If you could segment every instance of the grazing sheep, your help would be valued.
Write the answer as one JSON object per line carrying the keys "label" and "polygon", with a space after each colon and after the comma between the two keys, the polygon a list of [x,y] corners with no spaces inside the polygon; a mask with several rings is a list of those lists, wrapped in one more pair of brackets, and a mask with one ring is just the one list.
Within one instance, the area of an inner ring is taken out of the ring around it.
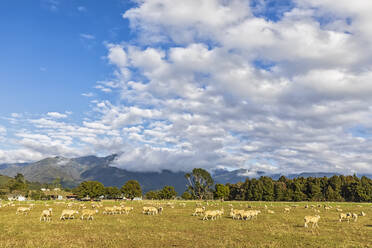
{"label": "grazing sheep", "polygon": [[289,213],[290,212],[290,208],[284,208],[284,212],[287,213]]}
{"label": "grazing sheep", "polygon": [[241,211],[239,214],[241,219],[247,220],[252,218],[253,216],[253,211],[251,210],[247,210],[249,211]]}
{"label": "grazing sheep", "polygon": [[237,210],[231,209],[230,212],[230,216],[234,219],[240,219],[242,215],[243,215],[245,211],[243,210]]}
{"label": "grazing sheep", "polygon": [[60,218],[60,220],[73,219],[74,219],[74,215],[79,213],[79,212],[75,210],[66,209],[62,211]]}
{"label": "grazing sheep", "polygon": [[304,227],[306,228],[308,227],[308,223],[313,223],[312,228],[319,227],[318,224],[318,220],[319,222],[320,216],[318,215],[314,216],[305,216],[304,219],[305,222]]}
{"label": "grazing sheep", "polygon": [[122,207],[118,206],[114,206],[113,209],[114,207],[114,214],[122,214],[124,211]]}
{"label": "grazing sheep", "polygon": [[330,207],[326,207],[328,206],[324,207],[325,210],[330,210]]}
{"label": "grazing sheep", "polygon": [[97,214],[100,211],[96,210],[84,209],[82,211],[81,219],[84,220],[84,217],[88,217],[85,219],[90,220],[88,219],[93,220],[93,215]]}
{"label": "grazing sheep", "polygon": [[309,208],[309,205],[305,205],[304,207],[305,209]]}
{"label": "grazing sheep", "polygon": [[274,214],[275,212],[272,210],[268,210],[269,215],[270,214]]}
{"label": "grazing sheep", "polygon": [[43,210],[40,217],[40,221],[51,221],[52,213],[52,208],[47,209],[49,210]]}
{"label": "grazing sheep", "polygon": [[338,212],[342,212],[343,210],[339,208],[336,208],[337,213]]}
{"label": "grazing sheep", "polygon": [[134,210],[133,209],[133,207],[124,207],[123,209],[124,213],[128,215],[130,211]]}
{"label": "grazing sheep", "polygon": [[346,219],[349,223],[350,219],[351,217],[352,219],[352,214],[348,212],[349,213],[340,213],[339,216],[339,222],[340,222],[344,219]]}
{"label": "grazing sheep", "polygon": [[31,208],[25,207],[18,207],[16,213],[18,215],[20,213],[27,215],[28,215],[28,214],[31,210]]}
{"label": "grazing sheep", "polygon": [[224,213],[224,209],[222,207],[221,210],[216,210],[217,212],[217,216],[215,217],[221,218]]}
{"label": "grazing sheep", "polygon": [[354,213],[352,213],[352,217],[354,220],[354,222],[356,222],[358,218],[358,214]]}
{"label": "grazing sheep", "polygon": [[161,206],[157,209],[159,214],[161,215],[163,211],[163,206],[162,208]]}
{"label": "grazing sheep", "polygon": [[153,215],[157,215],[158,213],[158,209],[154,207],[148,207],[147,210],[148,211],[144,214]]}
{"label": "grazing sheep", "polygon": [[109,215],[110,213],[110,215],[115,214],[116,209],[114,208],[116,207],[105,207],[103,213],[104,214],[105,214]]}
{"label": "grazing sheep", "polygon": [[366,216],[366,214],[362,211],[360,214],[360,216]]}
{"label": "grazing sheep", "polygon": [[193,214],[191,215],[195,216],[202,215],[204,212],[205,211],[205,207],[201,207],[203,208],[196,208]]}
{"label": "grazing sheep", "polygon": [[148,207],[144,206],[143,209],[142,213],[144,214],[148,214],[147,213],[150,207]]}
{"label": "grazing sheep", "polygon": [[208,220],[208,217],[211,217],[211,220],[215,220],[216,219],[218,214],[220,213],[218,211],[220,210],[215,211],[217,210],[208,210],[204,212],[204,215],[203,220]]}

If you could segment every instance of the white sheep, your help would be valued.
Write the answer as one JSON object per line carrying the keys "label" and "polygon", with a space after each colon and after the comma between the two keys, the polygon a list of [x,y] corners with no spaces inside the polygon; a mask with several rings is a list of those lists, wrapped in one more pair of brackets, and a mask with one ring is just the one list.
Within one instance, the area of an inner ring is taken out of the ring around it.
{"label": "white sheep", "polygon": [[208,220],[208,217],[211,217],[211,220],[215,220],[216,219],[218,214],[220,213],[218,211],[220,210],[215,211],[217,210],[208,210],[204,212],[204,215],[203,220]]}
{"label": "white sheep", "polygon": [[308,223],[313,223],[312,228],[319,227],[318,224],[318,220],[319,222],[320,216],[318,215],[314,216],[305,216],[304,219],[305,222],[304,227],[306,228],[308,227]]}
{"label": "white sheep", "polygon": [[81,218],[83,221],[85,216],[87,220],[93,220],[93,216],[99,212],[98,210],[83,209],[82,212]]}
{"label": "white sheep", "polygon": [[43,210],[40,217],[40,221],[51,221],[52,213],[52,208],[47,209],[49,210]]}
{"label": "white sheep", "polygon": [[18,207],[16,213],[18,215],[20,213],[27,215],[31,210],[31,208],[25,207]]}
{"label": "white sheep", "polygon": [[123,209],[124,213],[128,215],[130,211],[134,210],[133,209],[133,207],[123,207]]}
{"label": "white sheep", "polygon": [[354,220],[354,222],[356,222],[358,218],[358,214],[354,213],[352,213],[352,217]]}
{"label": "white sheep", "polygon": [[79,212],[75,210],[66,209],[62,211],[60,218],[60,220],[73,219],[74,219],[74,215],[79,213]]}
{"label": "white sheep", "polygon": [[191,215],[195,216],[202,215],[205,211],[205,207],[201,207],[203,208],[195,208],[195,210],[193,214]]}
{"label": "white sheep", "polygon": [[339,216],[339,222],[340,222],[344,219],[346,219],[349,223],[350,219],[351,217],[352,219],[352,214],[348,212],[349,213],[340,213]]}

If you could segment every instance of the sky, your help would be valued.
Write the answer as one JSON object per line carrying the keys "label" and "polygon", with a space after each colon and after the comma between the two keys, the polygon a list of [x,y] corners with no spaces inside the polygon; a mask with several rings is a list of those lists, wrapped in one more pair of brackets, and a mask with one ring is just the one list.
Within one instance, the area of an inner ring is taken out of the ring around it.
{"label": "sky", "polygon": [[134,171],[184,171],[199,167],[211,170],[218,168],[232,169],[243,168],[251,172],[284,173],[311,172],[372,173],[372,20],[372,2],[364,0],[201,0],[112,0],[108,1],[90,0],[3,0],[0,7],[0,163],[29,162],[52,156],[75,157],[89,155],[105,156],[115,153],[120,155],[114,166]]}

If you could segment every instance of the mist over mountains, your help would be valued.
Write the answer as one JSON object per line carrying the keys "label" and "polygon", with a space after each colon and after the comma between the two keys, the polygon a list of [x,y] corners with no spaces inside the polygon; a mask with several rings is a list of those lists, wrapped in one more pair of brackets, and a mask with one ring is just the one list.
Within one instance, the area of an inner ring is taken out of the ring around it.
{"label": "mist over mountains", "polygon": [[[80,182],[90,180],[99,181],[106,186],[114,186],[121,187],[126,181],[134,179],[140,182],[144,192],[151,190],[156,190],[168,185],[174,186],[177,192],[181,193],[185,191],[187,182],[184,176],[186,172],[173,172],[169,170],[163,170],[160,172],[135,172],[115,167],[112,164],[118,156],[114,154],[106,157],[88,156],[73,158],[67,158],[58,156],[46,158],[42,160],[32,163],[24,163],[0,164],[0,174],[13,177],[18,173],[22,173],[28,181],[34,182],[49,183],[53,182],[56,178],[60,178],[61,182],[64,187],[76,187]],[[263,176],[267,176],[278,179],[282,174],[268,174],[263,171],[252,172],[246,169],[241,169],[229,171],[224,169],[217,169],[211,172],[216,183],[223,183],[221,184],[243,182],[248,177],[250,178]],[[302,177],[329,177],[340,174],[336,173],[316,172],[314,173],[304,172],[306,173],[284,175],[289,178]],[[372,175],[364,175],[371,178]]]}

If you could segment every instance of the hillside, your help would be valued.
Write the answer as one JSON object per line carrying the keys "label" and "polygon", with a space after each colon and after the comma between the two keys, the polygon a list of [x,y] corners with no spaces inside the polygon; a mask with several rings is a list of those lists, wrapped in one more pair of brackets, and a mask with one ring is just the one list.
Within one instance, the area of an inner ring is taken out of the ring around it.
{"label": "hillside", "polygon": [[88,180],[93,180],[102,182],[106,186],[114,186],[121,187],[127,180],[138,180],[142,186],[144,192],[152,190],[160,189],[166,185],[174,186],[177,192],[182,193],[186,187],[186,180],[183,172],[175,173],[170,171],[154,172],[132,172],[114,167],[110,166],[116,157],[116,155],[112,155],[105,157],[88,156],[76,158],[53,157],[44,159],[40,161],[20,166],[17,164],[8,164],[0,168],[0,174],[2,174],[13,177],[18,173],[22,173],[28,181],[44,183],[52,183],[56,178],[60,178],[61,182],[64,187],[76,187],[80,182]]}
{"label": "hillside", "polygon": [[8,183],[8,181],[12,178],[7,176],[1,175],[0,176],[0,186],[2,186]]}

